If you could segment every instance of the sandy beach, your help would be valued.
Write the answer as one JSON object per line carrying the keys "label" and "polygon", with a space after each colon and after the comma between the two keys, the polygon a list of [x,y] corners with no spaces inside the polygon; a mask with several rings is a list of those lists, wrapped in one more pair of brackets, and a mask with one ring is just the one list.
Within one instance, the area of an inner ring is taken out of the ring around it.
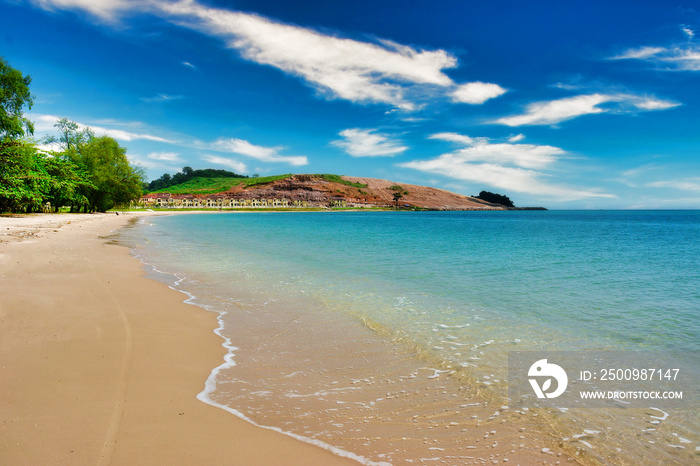
{"label": "sandy beach", "polygon": [[252,425],[220,409],[205,404],[195,399],[211,370],[220,364],[225,353],[221,339],[212,332],[217,327],[216,314],[183,303],[183,295],[145,277],[141,265],[124,246],[110,245],[103,237],[124,226],[139,213],[121,214],[72,215],[68,214],[0,217],[0,417],[2,421],[0,452],[3,464],[169,464],[322,465],[358,463],[281,434]]}

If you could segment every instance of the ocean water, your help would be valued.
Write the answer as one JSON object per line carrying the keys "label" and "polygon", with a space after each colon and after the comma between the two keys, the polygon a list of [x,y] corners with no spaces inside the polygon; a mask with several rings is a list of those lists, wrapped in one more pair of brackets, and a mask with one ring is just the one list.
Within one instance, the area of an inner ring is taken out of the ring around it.
{"label": "ocean water", "polygon": [[188,302],[219,313],[220,333],[230,355],[213,371],[200,398],[256,423],[319,445],[368,464],[429,462],[455,464],[508,459],[566,460],[592,464],[693,464],[698,462],[698,404],[690,401],[676,412],[648,409],[570,410],[519,410],[507,405],[507,369],[508,351],[542,350],[561,351],[599,350],[673,352],[697,365],[700,344],[700,211],[518,211],[514,212],[288,212],[214,213],[145,218],[122,234],[153,277],[189,295]]}

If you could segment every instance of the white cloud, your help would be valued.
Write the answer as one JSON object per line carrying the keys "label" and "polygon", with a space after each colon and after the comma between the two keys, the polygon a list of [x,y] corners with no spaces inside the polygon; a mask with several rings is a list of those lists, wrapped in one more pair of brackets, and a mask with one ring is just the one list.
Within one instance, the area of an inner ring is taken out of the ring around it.
{"label": "white cloud", "polygon": [[429,136],[429,139],[435,139],[442,140],[459,143],[465,145],[472,145],[475,141],[474,139],[468,136],[456,133],[448,132],[444,132],[442,133],[437,133]]}
{"label": "white cloud", "polygon": [[677,102],[661,100],[656,98],[650,97],[638,97],[632,96],[630,99],[630,103],[636,107],[642,110],[652,111],[657,110],[663,110],[675,107],[681,104],[677,103]]}
{"label": "white cloud", "polygon": [[[676,102],[658,99],[653,97],[619,93],[615,94],[597,94],[582,95],[550,101],[535,102],[528,105],[524,114],[500,118],[491,122],[513,127],[527,125],[554,125],[583,115],[605,113],[631,113],[635,111],[649,111],[669,109],[681,105]],[[604,104],[612,104],[605,107],[599,107]]]}
{"label": "white cloud", "polygon": [[514,135],[508,138],[508,142],[513,143],[518,142],[524,139],[525,139],[525,135],[521,133],[520,134]]}
{"label": "white cloud", "polygon": [[[139,139],[172,144],[173,141],[157,136],[149,134],[110,128],[106,128],[101,126],[88,125],[78,122],[76,122],[80,130],[90,127],[97,136],[106,135],[118,140],[127,142]],[[56,133],[57,129],[55,125],[61,117],[51,115],[39,114],[28,114],[29,119],[35,123],[35,131],[38,133]]]}
{"label": "white cloud", "polygon": [[528,144],[481,143],[457,152],[461,160],[466,161],[490,161],[494,163],[505,164],[511,164],[519,167],[536,169],[545,167],[553,163],[558,160],[557,156],[565,154],[565,152],[557,147],[549,146],[541,146]]}
{"label": "white cloud", "polygon": [[26,115],[34,124],[35,133],[41,133],[54,132],[58,129],[54,126],[60,118],[52,115],[36,114],[30,113]]}
{"label": "white cloud", "polygon": [[650,187],[665,188],[670,188],[687,191],[696,191],[700,192],[700,177],[693,178],[681,179],[676,180],[662,181],[653,182],[646,185]]}
{"label": "white cloud", "polygon": [[[167,143],[173,143],[173,141],[157,136],[141,133],[136,133],[122,130],[105,128],[97,126],[89,126],[98,136],[102,134],[112,137],[118,140],[127,142],[138,139]],[[82,129],[85,126],[79,123],[79,125]]]}
{"label": "white cloud", "polygon": [[153,160],[169,162],[181,162],[182,160],[180,154],[171,152],[152,152],[147,155],[147,158]]}
{"label": "white cloud", "polygon": [[267,147],[255,145],[245,140],[234,138],[220,138],[209,146],[209,149],[225,152],[235,153],[257,159],[261,161],[274,163],[278,162],[282,163],[286,163],[293,166],[300,166],[309,164],[306,156],[288,156],[280,155],[279,152],[284,147]]}
{"label": "white cloud", "polygon": [[694,30],[687,26],[681,26],[681,29],[683,33],[687,38],[689,40],[693,40],[695,34]]}
{"label": "white cloud", "polygon": [[[99,18],[104,21],[115,21],[122,11],[139,6],[140,2],[136,2],[132,0],[29,0],[35,5],[46,10],[52,11],[58,9],[81,9]],[[148,3],[144,1],[143,4]]]}
{"label": "white cloud", "polygon": [[47,154],[51,154],[53,152],[59,152],[63,151],[64,148],[62,144],[57,142],[52,142],[54,143],[47,143],[37,144],[36,147],[39,151]]}
{"label": "white cloud", "polygon": [[488,138],[472,138],[454,133],[439,133],[429,137],[433,139],[442,139],[462,143],[465,147],[450,154],[464,162],[484,162],[502,164],[534,169],[543,168],[557,161],[559,157],[567,153],[563,150],[554,146],[525,144],[491,143]]}
{"label": "white cloud", "polygon": [[[519,144],[491,143],[485,138],[470,138],[465,135],[462,141],[466,147],[430,160],[417,160],[401,164],[400,166],[442,175],[458,180],[486,184],[503,190],[553,197],[560,201],[575,200],[596,197],[614,197],[614,196],[593,190],[571,188],[566,186],[551,184],[544,181],[549,175],[541,170],[554,164],[567,153],[562,149],[551,146],[541,146],[529,144]],[[457,142],[461,140],[453,133],[440,133],[430,138],[451,140]]]}
{"label": "white cloud", "polygon": [[663,47],[652,47],[646,46],[642,47],[633,49],[629,49],[619,55],[610,58],[611,60],[630,59],[646,59],[657,55],[667,51],[667,49]]}
{"label": "white cloud", "polygon": [[391,139],[389,135],[378,133],[373,129],[363,129],[355,128],[343,130],[338,134],[345,139],[332,142],[332,144],[343,149],[352,156],[357,157],[365,157],[394,156],[409,149],[399,142]]}
{"label": "white cloud", "polygon": [[260,64],[272,66],[290,74],[298,76],[329,97],[345,99],[355,102],[376,103],[385,103],[406,109],[412,109],[416,106],[404,97],[404,85],[426,85],[451,86],[453,81],[441,70],[456,67],[456,58],[443,50],[425,51],[386,41],[370,43],[324,34],[311,29],[280,23],[257,15],[208,7],[193,1],[160,4],[161,11],[178,24],[224,40],[228,47],[238,50],[243,58]]}
{"label": "white cloud", "polygon": [[603,94],[594,94],[571,97],[552,101],[538,102],[527,105],[525,114],[501,118],[494,121],[494,123],[503,124],[508,126],[537,125],[551,125],[587,114],[601,113],[607,111],[598,107],[598,105],[611,101],[611,97]]}
{"label": "white cloud", "polygon": [[[220,138],[212,143],[195,142],[187,144],[183,144],[157,136],[140,132],[89,125],[89,126],[97,136],[104,134],[121,141],[130,141],[139,139],[172,144],[177,144],[192,148],[239,154],[265,162],[276,163],[284,163],[294,166],[300,166],[309,164],[306,156],[286,156],[279,153],[284,147],[266,147],[256,145],[242,139],[230,138]],[[35,133],[56,134],[55,124],[60,118],[52,115],[30,114],[29,118],[35,122]],[[172,152],[152,152],[145,157],[150,161],[143,163],[148,166],[157,166],[162,162],[168,163],[181,162],[179,154]],[[113,126],[126,126],[135,127],[139,124],[129,123],[125,124],[114,121],[104,121],[103,124],[109,124]],[[80,130],[89,127],[82,123],[76,122]]]}
{"label": "white cloud", "polygon": [[635,59],[644,61],[654,64],[656,69],[664,71],[700,71],[700,45],[693,43],[686,43],[665,47],[644,47],[625,50],[622,54],[609,58],[613,60]]}
{"label": "white cloud", "polygon": [[239,161],[224,157],[217,156],[213,155],[205,155],[201,158],[207,162],[215,164],[224,166],[232,169],[238,173],[244,173],[248,170],[245,164]]}
{"label": "white cloud", "polygon": [[555,197],[557,201],[569,201],[595,197],[615,197],[611,195],[589,190],[581,190],[546,183],[541,180],[542,174],[535,171],[486,163],[468,163],[455,158],[450,154],[445,154],[436,159],[424,161],[415,161],[406,163],[401,166],[427,172],[444,175],[455,179],[489,185],[507,192],[512,191],[532,194],[540,196]]}
{"label": "white cloud", "polygon": [[[210,7],[193,0],[168,1],[162,0],[144,0],[140,2],[125,0],[31,0],[44,9],[82,9],[103,20],[114,21],[124,12],[146,12],[157,15],[171,22],[220,39],[230,48],[237,50],[244,59],[260,64],[274,67],[286,73],[299,77],[328,98],[338,98],[357,103],[383,103],[405,110],[414,110],[422,107],[416,101],[434,96],[436,87],[452,95],[453,101],[477,104],[502,94],[506,90],[495,84],[477,82],[460,85],[455,84],[443,71],[457,66],[457,57],[444,50],[422,50],[385,40],[366,42],[323,33],[311,29],[279,22],[253,14]],[[181,62],[186,66],[193,66],[188,62]]]}
{"label": "white cloud", "polygon": [[198,69],[196,66],[189,62],[185,61],[184,60],[181,64],[192,69],[196,71],[198,71]]}
{"label": "white cloud", "polygon": [[496,84],[479,82],[473,82],[460,85],[456,89],[452,94],[452,98],[454,102],[459,102],[471,104],[482,104],[488,100],[499,96],[507,92],[507,90]]}

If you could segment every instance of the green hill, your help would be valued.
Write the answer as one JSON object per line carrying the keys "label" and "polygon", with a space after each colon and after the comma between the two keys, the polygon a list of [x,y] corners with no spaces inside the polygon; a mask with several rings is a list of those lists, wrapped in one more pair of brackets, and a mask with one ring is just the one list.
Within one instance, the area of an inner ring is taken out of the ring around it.
{"label": "green hill", "polygon": [[[241,186],[245,188],[265,184],[292,177],[292,174],[284,174],[264,177],[246,178],[216,177],[196,177],[185,182],[149,192],[154,193],[189,194],[201,194],[203,195],[214,194],[227,191],[236,186]],[[299,178],[306,181],[313,179],[322,179],[326,181],[359,188],[366,188],[365,184],[350,182],[342,179],[339,175],[329,174],[315,174],[311,175],[295,175]]]}
{"label": "green hill", "polygon": [[197,177],[183,183],[158,190],[152,192],[156,193],[189,194],[213,194],[227,190],[242,183],[244,179],[238,178],[207,178]]}
{"label": "green hill", "polygon": [[195,177],[189,181],[151,192],[156,193],[187,194],[200,194],[205,195],[223,192],[240,185],[246,187],[268,183],[293,176],[290,174],[285,174],[265,177],[247,178],[215,177],[213,178]]}

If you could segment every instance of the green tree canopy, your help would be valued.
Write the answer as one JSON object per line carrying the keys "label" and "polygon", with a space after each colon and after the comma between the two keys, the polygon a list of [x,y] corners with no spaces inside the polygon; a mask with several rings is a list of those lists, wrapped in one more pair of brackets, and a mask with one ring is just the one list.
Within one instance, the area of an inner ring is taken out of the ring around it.
{"label": "green tree canopy", "polygon": [[0,56],[0,139],[15,139],[23,137],[27,134],[33,134],[34,128],[32,122],[23,116],[22,108],[26,105],[30,110],[33,104],[33,98],[30,93],[29,86],[31,82],[31,76],[23,76],[21,72],[9,66],[7,62]]}
{"label": "green tree canopy", "polygon": [[8,139],[0,140],[0,212],[11,211],[31,211],[39,207],[43,202],[43,198],[47,188],[47,176],[34,146],[25,142]]}
{"label": "green tree canopy", "polygon": [[514,207],[513,203],[508,196],[503,195],[486,191],[481,191],[479,195],[474,197],[485,201],[491,203],[502,205],[508,207]]}
{"label": "green tree canopy", "polygon": [[89,189],[93,188],[83,172],[69,159],[57,156],[52,156],[38,151],[34,145],[28,142],[6,139],[0,142],[0,211],[29,212],[40,210],[48,203],[55,210],[64,205],[87,205],[87,199],[84,194]]}
{"label": "green tree canopy", "polygon": [[155,191],[163,189],[186,182],[197,177],[204,178],[247,178],[247,176],[221,169],[194,169],[186,165],[181,171],[171,176],[170,174],[166,173],[159,178],[152,181],[146,186],[149,191]]}
{"label": "green tree canopy", "polygon": [[108,136],[95,137],[91,136],[88,141],[78,145],[75,151],[67,152],[68,157],[87,173],[88,181],[94,186],[87,194],[89,209],[93,211],[105,211],[117,205],[129,204],[130,201],[137,199],[141,196],[144,174],[142,170],[131,166],[126,156],[126,149],[119,145],[116,140]]}
{"label": "green tree canopy", "polygon": [[66,157],[55,156],[51,157],[44,157],[44,166],[49,178],[48,189],[46,195],[46,201],[50,203],[56,213],[61,206],[84,206],[88,205],[88,199],[86,196],[90,191],[94,189],[94,185],[89,181],[86,172],[78,167],[73,161]]}
{"label": "green tree canopy", "polygon": [[[55,154],[56,159],[70,162],[73,166],[71,173],[75,175],[71,189],[59,189],[66,197],[63,202],[67,202],[72,206],[72,210],[105,211],[119,205],[125,205],[141,197],[145,176],[142,169],[131,165],[126,156],[126,150],[115,139],[108,136],[96,137],[93,131],[87,127],[82,128],[77,123],[61,117],[55,125],[60,136],[47,138],[47,142],[59,142],[63,147],[63,151]],[[68,173],[63,173],[63,178],[70,177]]]}

